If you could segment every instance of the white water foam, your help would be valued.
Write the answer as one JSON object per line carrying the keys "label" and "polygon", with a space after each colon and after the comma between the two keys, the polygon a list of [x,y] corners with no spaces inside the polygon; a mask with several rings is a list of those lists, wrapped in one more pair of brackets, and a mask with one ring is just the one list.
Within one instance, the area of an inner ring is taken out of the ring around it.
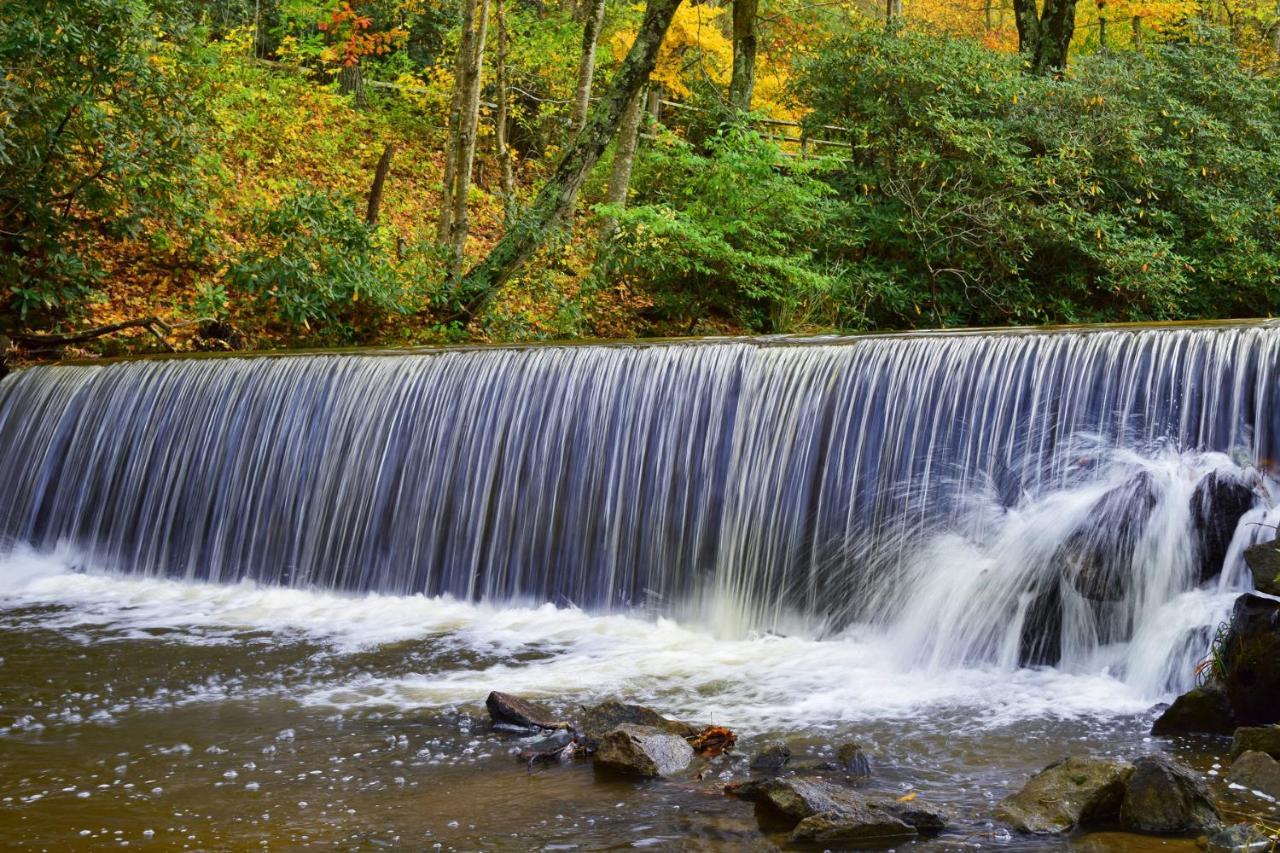
{"label": "white water foam", "polygon": [[970,725],[996,727],[1027,719],[1140,714],[1163,696],[1145,693],[1105,672],[1012,669],[995,666],[905,670],[888,634],[862,625],[826,640],[769,635],[729,640],[670,620],[628,615],[598,615],[552,606],[497,606],[418,596],[353,595],[242,584],[220,585],[137,578],[72,570],[69,554],[40,555],[20,550],[0,559],[0,622],[70,631],[98,629],[142,637],[160,628],[171,631],[164,640],[197,643],[233,643],[247,632],[271,632],[281,641],[303,638],[327,645],[334,655],[426,638],[497,660],[477,666],[383,677],[361,675],[340,685],[320,684],[292,696],[304,704],[337,707],[447,708],[473,704],[492,689],[578,702],[618,695],[654,703],[671,712],[745,728],[812,729],[854,721],[956,713]]}

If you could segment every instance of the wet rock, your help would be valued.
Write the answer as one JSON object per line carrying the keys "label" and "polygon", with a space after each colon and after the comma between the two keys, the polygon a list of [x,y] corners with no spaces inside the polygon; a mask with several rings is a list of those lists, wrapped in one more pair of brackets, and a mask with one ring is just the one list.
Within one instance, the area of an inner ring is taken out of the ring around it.
{"label": "wet rock", "polygon": [[1260,592],[1269,595],[1280,596],[1280,542],[1272,541],[1251,546],[1244,551],[1243,556],[1246,564],[1252,573],[1255,588]]}
{"label": "wet rock", "polygon": [[1125,788],[1120,814],[1121,825],[1126,829],[1140,832],[1185,835],[1197,835],[1216,830],[1221,825],[1220,816],[1210,799],[1204,782],[1190,770],[1162,756],[1148,755],[1137,759]]}
{"label": "wet rock", "polygon": [[559,729],[568,728],[568,723],[556,719],[554,714],[545,706],[494,690],[488,696],[485,703],[491,719],[495,725],[524,729]]}
{"label": "wet rock", "polygon": [[607,732],[625,724],[649,727],[684,738],[695,737],[701,729],[688,723],[668,719],[652,709],[645,706],[622,703],[614,700],[609,700],[584,711],[578,723],[577,730],[581,739],[588,748],[594,749]]}
{"label": "wet rock", "polygon": [[1255,495],[1253,489],[1236,475],[1228,471],[1212,471],[1198,482],[1191,499],[1191,510],[1197,557],[1199,564],[1199,581],[1203,583],[1218,575],[1222,570],[1229,546],[1241,517],[1253,506]]}
{"label": "wet rock", "polygon": [[750,769],[757,772],[770,773],[779,773],[786,767],[791,757],[791,751],[785,743],[775,743],[767,746],[752,758],[750,765]]}
{"label": "wet rock", "polygon": [[885,799],[872,799],[868,801],[872,807],[890,815],[913,827],[918,833],[927,835],[940,833],[956,822],[956,817],[949,810],[914,800],[909,801]]}
{"label": "wet rock", "polygon": [[1066,833],[1078,825],[1112,820],[1119,814],[1127,782],[1134,771],[1134,766],[1122,760],[1070,757],[1050,765],[1034,776],[1020,791],[1001,801],[996,810],[997,818],[1020,832],[1038,834]]}
{"label": "wet rock", "polygon": [[1248,751],[1255,751],[1265,753],[1274,758],[1280,759],[1280,726],[1243,727],[1238,728],[1234,731],[1231,755],[1233,759]]}
{"label": "wet rock", "polygon": [[646,777],[669,776],[685,770],[693,760],[694,754],[693,750],[682,736],[663,731],[654,727],[624,723],[605,734],[599,741],[595,754],[596,765],[619,772]]}
{"label": "wet rock", "polygon": [[1280,762],[1265,752],[1253,751],[1246,751],[1234,761],[1227,775],[1228,781],[1245,787],[1252,791],[1258,791],[1272,798],[1280,799]]}
{"label": "wet rock", "polygon": [[822,813],[803,819],[790,834],[789,840],[795,843],[835,843],[852,844],[867,843],[872,844],[889,843],[910,838],[916,835],[915,829],[888,814],[864,805],[859,809],[838,812]]}
{"label": "wet rock", "polygon": [[861,745],[856,742],[846,742],[839,745],[836,751],[836,762],[839,769],[852,776],[870,776],[872,771],[869,757]]}
{"label": "wet rock", "polygon": [[1227,694],[1220,686],[1211,684],[1195,688],[1180,696],[1157,718],[1152,727],[1152,735],[1166,736],[1201,733],[1227,735],[1235,731],[1235,721]]}
{"label": "wet rock", "polygon": [[1205,849],[1210,853],[1244,853],[1244,851],[1270,851],[1274,840],[1258,826],[1242,823],[1223,828],[1208,835],[1205,841]]}
{"label": "wet rock", "polygon": [[1280,721],[1280,601],[1252,594],[1245,594],[1236,599],[1227,637],[1221,651],[1221,663],[1224,674],[1223,683],[1237,723],[1244,726],[1269,725]]}
{"label": "wet rock", "polygon": [[1157,492],[1153,477],[1144,470],[1104,494],[1087,513],[1083,524],[1058,550],[1053,561],[1062,566],[1064,576],[1085,599],[1096,603],[1120,601],[1128,591],[1133,552],[1157,501]]}

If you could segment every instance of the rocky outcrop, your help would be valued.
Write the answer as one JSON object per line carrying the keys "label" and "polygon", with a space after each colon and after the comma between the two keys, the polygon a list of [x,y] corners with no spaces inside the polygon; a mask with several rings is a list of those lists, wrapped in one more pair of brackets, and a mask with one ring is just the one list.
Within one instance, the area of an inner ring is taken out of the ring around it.
{"label": "rocky outcrop", "polygon": [[485,703],[491,719],[495,725],[521,729],[562,729],[570,727],[568,723],[560,720],[545,706],[494,690],[488,696]]}
{"label": "rocky outcrop", "polygon": [[1218,470],[1210,473],[1201,479],[1194,490],[1191,500],[1192,521],[1199,567],[1198,579],[1202,583],[1211,579],[1221,572],[1232,539],[1241,517],[1252,507],[1256,497],[1253,489],[1234,473],[1226,470]]}
{"label": "rocky outcrop", "polygon": [[1070,757],[1050,765],[1034,776],[1021,790],[1002,801],[996,811],[997,818],[1020,832],[1038,834],[1052,834],[1069,832],[1077,826],[1093,822],[1106,822],[1119,816],[1125,793],[1125,787],[1135,767],[1122,760],[1076,757]]}
{"label": "rocky outcrop", "polygon": [[1233,762],[1227,776],[1229,782],[1243,786],[1251,791],[1257,791],[1275,799],[1280,799],[1280,762],[1265,752],[1253,751],[1246,751]]}
{"label": "rocky outcrop", "polygon": [[1203,733],[1229,735],[1237,728],[1227,693],[1218,685],[1205,685],[1194,689],[1176,699],[1156,720],[1151,729],[1153,735],[1166,736]]}
{"label": "rocky outcrop", "polygon": [[693,750],[682,736],[663,731],[654,727],[625,723],[608,732],[600,739],[595,754],[595,765],[617,772],[644,777],[670,776],[686,770],[694,758]]}
{"label": "rocky outcrop", "polygon": [[1202,780],[1189,770],[1159,755],[1148,755],[1135,760],[1133,772],[1126,783],[1120,813],[1121,825],[1126,829],[1139,832],[1184,835],[1198,835],[1217,830],[1221,824],[1221,819]]}
{"label": "rocky outcrop", "polygon": [[793,825],[790,840],[799,843],[887,843],[912,837],[920,833],[937,833],[947,826],[950,816],[943,811],[923,804],[867,799],[852,790],[824,780],[788,777],[745,781],[726,786],[725,793],[759,803],[766,813],[762,820],[779,821],[784,825]]}
{"label": "rocky outcrop", "polygon": [[1237,728],[1234,732],[1231,753],[1233,759],[1248,751],[1255,751],[1268,754],[1274,758],[1280,759],[1280,726],[1270,726],[1246,727]]}
{"label": "rocky outcrop", "polygon": [[1228,637],[1221,650],[1221,662],[1224,673],[1223,686],[1229,698],[1236,722],[1243,726],[1269,725],[1280,721],[1280,601],[1246,593],[1236,600],[1231,618]]}
{"label": "rocky outcrop", "polygon": [[1252,574],[1255,588],[1260,592],[1269,595],[1280,596],[1280,542],[1272,541],[1251,546],[1243,552],[1245,562]]}
{"label": "rocky outcrop", "polygon": [[581,715],[576,727],[583,744],[593,750],[607,733],[625,724],[649,727],[684,738],[694,737],[700,732],[699,727],[686,723],[669,719],[652,709],[645,706],[621,703],[615,700],[609,700],[586,710]]}
{"label": "rocky outcrop", "polygon": [[755,772],[768,773],[780,773],[790,761],[791,751],[785,743],[775,743],[767,746],[754,756],[750,763],[750,769]]}

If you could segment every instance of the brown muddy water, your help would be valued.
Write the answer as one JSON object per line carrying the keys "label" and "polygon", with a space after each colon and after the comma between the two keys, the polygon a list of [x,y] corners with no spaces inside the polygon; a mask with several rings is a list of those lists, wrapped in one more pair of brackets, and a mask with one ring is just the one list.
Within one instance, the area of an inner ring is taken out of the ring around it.
{"label": "brown muddy water", "polygon": [[[724,781],[745,776],[751,751],[773,739],[788,739],[795,754],[824,755],[842,738],[862,741],[874,759],[874,774],[865,791],[948,804],[963,817],[952,832],[906,846],[915,849],[1170,851],[1195,849],[1193,842],[1099,833],[1059,841],[1011,836],[991,821],[992,805],[1036,770],[1067,752],[1128,755],[1165,749],[1200,768],[1223,796],[1235,796],[1216,781],[1225,742],[1167,743],[1146,736],[1152,717],[1115,681],[1045,672],[884,673],[868,662],[879,654],[873,640],[792,641],[776,638],[724,642],[662,620],[591,616],[547,607],[494,609],[423,598],[344,598],[324,593],[194,585],[45,571],[24,579],[0,603],[0,839],[11,849],[67,850],[116,848],[235,850],[298,848],[496,850],[767,850],[785,846],[785,835],[761,830],[751,805],[722,796]],[[712,762],[704,778],[637,783],[598,774],[588,762],[529,770],[511,754],[535,740],[492,730],[481,703],[490,687],[544,696],[562,711],[611,694],[641,700],[683,717],[730,725],[742,734],[739,752]],[[777,655],[803,670],[790,682],[774,668]],[[829,683],[831,697],[817,692],[809,676]]]}

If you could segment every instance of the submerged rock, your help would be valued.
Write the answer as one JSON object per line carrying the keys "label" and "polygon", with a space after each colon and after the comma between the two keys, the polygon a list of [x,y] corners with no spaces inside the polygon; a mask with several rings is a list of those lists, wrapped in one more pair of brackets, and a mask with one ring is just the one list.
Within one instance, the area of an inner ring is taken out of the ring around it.
{"label": "submerged rock", "polygon": [[1269,595],[1280,596],[1280,542],[1274,541],[1254,545],[1246,549],[1243,554],[1245,562],[1252,574],[1255,588],[1260,592]]}
{"label": "submerged rock", "polygon": [[645,706],[621,703],[615,700],[609,700],[584,711],[577,725],[577,731],[587,748],[594,748],[608,732],[622,725],[627,724],[649,727],[684,738],[695,737],[701,729],[690,724],[670,719]]}
{"label": "submerged rock", "polygon": [[896,818],[911,826],[921,834],[933,834],[940,833],[956,821],[955,816],[948,810],[913,799],[909,801],[876,798],[868,800],[871,806]]}
{"label": "submerged rock", "polygon": [[1258,791],[1272,798],[1280,799],[1280,762],[1267,753],[1258,751],[1246,751],[1234,761],[1227,775],[1228,781],[1241,785],[1252,791]]}
{"label": "submerged rock", "polygon": [[1069,757],[1048,766],[1033,777],[1020,791],[1001,801],[996,810],[996,817],[1020,832],[1038,834],[1066,833],[1079,825],[1114,820],[1119,814],[1125,793],[1125,786],[1134,770],[1133,765],[1121,760],[1078,757]]}
{"label": "submerged rock", "polygon": [[1248,751],[1255,751],[1265,753],[1274,758],[1280,759],[1280,726],[1273,726],[1239,727],[1234,731],[1231,755],[1233,759]]}
{"label": "submerged rock", "polygon": [[786,767],[791,757],[791,752],[787,744],[778,742],[767,746],[754,756],[750,763],[750,769],[757,772],[770,773],[779,773]]}
{"label": "submerged rock", "polygon": [[1221,651],[1221,662],[1224,673],[1224,687],[1229,698],[1236,722],[1244,726],[1269,725],[1280,721],[1280,601],[1251,594],[1245,594],[1236,599],[1227,638]]}
{"label": "submerged rock", "polygon": [[1126,829],[1139,832],[1186,835],[1196,835],[1216,830],[1221,824],[1221,819],[1209,796],[1204,782],[1190,770],[1162,756],[1148,755],[1135,760],[1133,771],[1126,784],[1120,812],[1121,825]]}
{"label": "submerged rock", "polygon": [[839,745],[836,751],[836,757],[838,769],[852,776],[871,776],[871,766],[869,756],[860,744],[856,742],[846,742]]}
{"label": "submerged rock", "polygon": [[669,776],[685,770],[694,759],[694,751],[682,736],[666,732],[654,727],[624,723],[605,734],[599,741],[595,754],[595,764],[611,770],[644,777]]}
{"label": "submerged rock", "polygon": [[1198,482],[1191,498],[1192,521],[1201,583],[1209,580],[1221,573],[1229,546],[1241,517],[1252,507],[1256,497],[1253,489],[1238,476],[1226,470],[1218,470],[1208,474]]}
{"label": "submerged rock", "polygon": [[1228,696],[1220,686],[1211,684],[1196,688],[1178,697],[1155,721],[1151,731],[1154,736],[1165,736],[1201,733],[1227,735],[1235,731],[1235,722]]}
{"label": "submerged rock", "polygon": [[922,831],[936,832],[947,824],[944,812],[921,805],[869,801],[850,789],[823,780],[789,777],[747,781],[726,786],[725,793],[759,803],[769,817],[776,817],[794,826],[790,839],[795,842],[867,842],[910,838],[918,833],[912,819],[918,823]]}
{"label": "submerged rock", "polygon": [[1205,849],[1211,853],[1246,853],[1246,851],[1271,851],[1274,840],[1269,834],[1256,825],[1242,823],[1223,828],[1208,835],[1205,841]]}
{"label": "submerged rock", "polygon": [[543,705],[525,700],[515,696],[497,691],[492,691],[485,700],[486,707],[494,724],[526,729],[561,729],[568,728],[570,724],[556,719],[554,714]]}
{"label": "submerged rock", "polygon": [[863,804],[860,808],[839,812],[822,813],[806,818],[799,822],[789,836],[789,840],[795,843],[883,843],[906,839],[917,835],[916,830],[909,825],[885,813]]}

